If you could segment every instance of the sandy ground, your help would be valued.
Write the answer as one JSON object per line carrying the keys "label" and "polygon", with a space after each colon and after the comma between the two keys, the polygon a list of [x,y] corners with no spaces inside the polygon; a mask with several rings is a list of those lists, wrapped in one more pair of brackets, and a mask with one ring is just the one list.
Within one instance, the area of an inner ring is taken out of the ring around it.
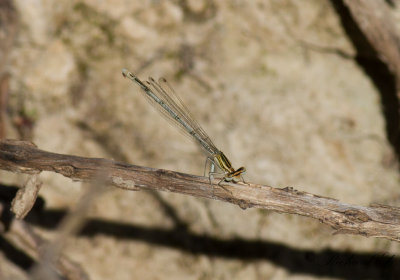
{"label": "sandy ground", "polygon": [[[205,157],[196,146],[167,122],[145,101],[138,88],[121,75],[121,68],[127,68],[141,77],[166,77],[216,144],[231,160],[235,167],[246,166],[248,181],[279,187],[290,187],[360,205],[375,203],[399,205],[400,182],[392,148],[387,141],[379,94],[371,81],[352,58],[355,53],[330,2],[325,0],[223,1],[117,1],[85,0],[33,1],[15,0],[15,6],[19,16],[19,29],[10,64],[11,86],[10,106],[34,121],[32,141],[41,149],[61,153],[113,159],[134,164],[202,175]],[[373,279],[389,275],[395,270],[391,261],[385,265],[352,263],[348,259],[364,260],[382,254],[393,256],[400,253],[400,244],[386,240],[346,235],[333,235],[331,229],[311,219],[251,209],[245,211],[230,204],[167,193],[134,192],[111,190],[96,199],[90,210],[90,220],[105,222],[94,233],[68,238],[64,252],[94,279],[321,279],[360,279],[369,276]],[[48,211],[72,209],[88,186],[52,173],[44,173],[40,175],[44,183],[40,193]],[[23,180],[20,176],[1,172],[2,182],[19,185]],[[51,227],[36,226],[36,231],[52,239],[55,235],[55,225]],[[7,138],[19,137],[17,132],[10,123]],[[188,225],[184,230],[177,227],[180,223]]]}

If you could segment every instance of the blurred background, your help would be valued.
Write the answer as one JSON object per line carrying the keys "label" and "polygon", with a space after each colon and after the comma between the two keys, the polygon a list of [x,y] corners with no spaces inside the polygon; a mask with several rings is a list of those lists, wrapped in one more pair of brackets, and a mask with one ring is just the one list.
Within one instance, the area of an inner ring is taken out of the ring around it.
{"label": "blurred background", "polygon": [[[347,203],[367,206],[372,203],[400,206],[400,188],[397,139],[389,124],[396,124],[396,90],[390,75],[380,70],[379,55],[369,53],[368,46],[358,45],[361,39],[354,35],[347,7],[342,1],[314,0],[229,1],[203,0],[148,0],[144,1],[66,0],[0,0],[1,137],[33,141],[40,149],[65,154],[111,159],[132,164],[202,175],[205,159],[199,148],[164,120],[144,99],[139,88],[121,75],[121,68],[127,68],[142,79],[166,77],[214,142],[229,158],[235,167],[246,166],[246,181],[278,187],[291,187],[315,194],[335,198]],[[243,210],[231,204],[170,193],[110,189],[91,205],[87,224],[81,233],[67,238],[63,253],[76,263],[93,279],[400,279],[400,244],[382,239],[348,235],[333,235],[333,229],[308,218],[253,209]],[[54,173],[44,172],[39,177],[44,182],[39,194],[43,204],[42,209],[29,215],[26,220],[37,234],[50,240],[56,236],[58,221],[76,205],[87,186]],[[27,279],[27,271],[36,262],[19,255],[3,238],[0,247],[0,272],[4,279]],[[1,186],[20,186],[27,178],[21,175],[0,171]],[[400,9],[396,1],[383,1],[396,27],[400,27]]]}

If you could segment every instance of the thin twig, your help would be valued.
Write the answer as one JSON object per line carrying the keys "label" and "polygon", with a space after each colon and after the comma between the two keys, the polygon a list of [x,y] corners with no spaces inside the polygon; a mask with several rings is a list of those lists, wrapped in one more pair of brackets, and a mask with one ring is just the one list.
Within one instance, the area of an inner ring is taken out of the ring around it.
{"label": "thin twig", "polygon": [[62,252],[66,244],[67,238],[74,235],[82,229],[86,221],[86,216],[89,209],[95,199],[105,192],[106,188],[103,178],[103,174],[97,174],[97,180],[92,180],[90,186],[74,208],[62,221],[59,226],[57,232],[58,232],[57,237],[50,242],[43,246],[40,263],[31,270],[31,279],[59,279],[55,274],[55,267],[59,270],[62,269],[63,274],[69,277],[68,279],[75,280],[83,280],[90,279],[81,271],[77,271],[65,257]]}
{"label": "thin twig", "polygon": [[396,241],[400,241],[400,208],[381,205],[373,205],[369,207],[352,205],[333,199],[295,190],[289,187],[281,189],[257,184],[233,183],[222,183],[223,187],[219,185],[217,180],[211,184],[208,177],[202,177],[170,171],[137,166],[98,158],[89,158],[52,153],[41,150],[29,142],[13,140],[0,140],[0,169],[8,170],[13,172],[34,173],[40,171],[53,171],[75,180],[87,181],[96,180],[99,173],[105,174],[104,178],[111,184],[117,187],[129,190],[135,190],[148,189],[174,192],[193,196],[219,200],[236,204],[244,209],[253,207],[285,213],[301,215],[316,219],[323,223],[328,225],[335,229],[335,233],[344,233],[374,237],[385,238]]}
{"label": "thin twig", "polygon": [[[49,242],[48,240],[44,239],[34,232],[29,224],[22,220],[13,219],[10,226],[4,237],[12,244],[17,247],[21,250],[26,253],[31,257],[38,261],[43,259],[43,248],[45,248]],[[55,259],[57,271],[66,279],[71,280],[85,280],[89,279],[88,275],[84,271],[79,264],[71,260],[66,256],[64,254],[60,254],[56,260]],[[40,278],[43,279],[49,279],[47,278]]]}

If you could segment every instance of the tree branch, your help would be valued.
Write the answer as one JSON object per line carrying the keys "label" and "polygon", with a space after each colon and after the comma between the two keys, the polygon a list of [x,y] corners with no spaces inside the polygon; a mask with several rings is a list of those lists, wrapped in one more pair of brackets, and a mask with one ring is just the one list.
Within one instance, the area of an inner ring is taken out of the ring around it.
{"label": "tree branch", "polygon": [[300,215],[316,219],[323,223],[328,225],[335,229],[335,233],[344,233],[374,237],[385,238],[396,241],[400,241],[400,208],[381,205],[373,205],[369,207],[352,205],[333,199],[295,190],[289,186],[282,189],[256,184],[240,183],[236,184],[224,182],[218,185],[216,180],[210,184],[208,177],[202,177],[170,171],[137,166],[98,158],[88,158],[52,153],[41,150],[29,142],[13,140],[0,140],[0,169],[17,172],[32,174],[42,171],[50,171],[59,173],[74,180],[83,181],[89,181],[98,179],[100,174],[111,184],[117,187],[129,190],[135,190],[148,189],[174,192],[193,196],[219,200],[235,204],[244,209],[253,207],[285,213]]}

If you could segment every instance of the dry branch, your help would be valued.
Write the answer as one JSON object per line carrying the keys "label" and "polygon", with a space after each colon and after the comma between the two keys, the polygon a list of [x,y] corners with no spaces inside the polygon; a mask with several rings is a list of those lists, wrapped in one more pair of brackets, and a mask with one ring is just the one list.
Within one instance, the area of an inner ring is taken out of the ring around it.
{"label": "dry branch", "polygon": [[219,200],[236,204],[244,209],[254,207],[285,213],[301,215],[316,219],[323,223],[328,225],[335,229],[335,233],[344,233],[375,237],[387,238],[391,240],[400,241],[400,209],[391,206],[375,205],[369,207],[352,205],[333,199],[295,190],[289,187],[281,189],[257,184],[243,184],[222,183],[223,187],[219,185],[217,180],[210,185],[209,178],[196,176],[175,172],[132,165],[99,158],[88,158],[52,153],[38,149],[30,142],[11,140],[0,140],[0,168],[8,171],[34,174],[41,171],[51,171],[59,173],[74,180],[87,181],[96,180],[100,174],[114,186],[129,190],[135,190],[148,189],[173,192],[200,197]]}

